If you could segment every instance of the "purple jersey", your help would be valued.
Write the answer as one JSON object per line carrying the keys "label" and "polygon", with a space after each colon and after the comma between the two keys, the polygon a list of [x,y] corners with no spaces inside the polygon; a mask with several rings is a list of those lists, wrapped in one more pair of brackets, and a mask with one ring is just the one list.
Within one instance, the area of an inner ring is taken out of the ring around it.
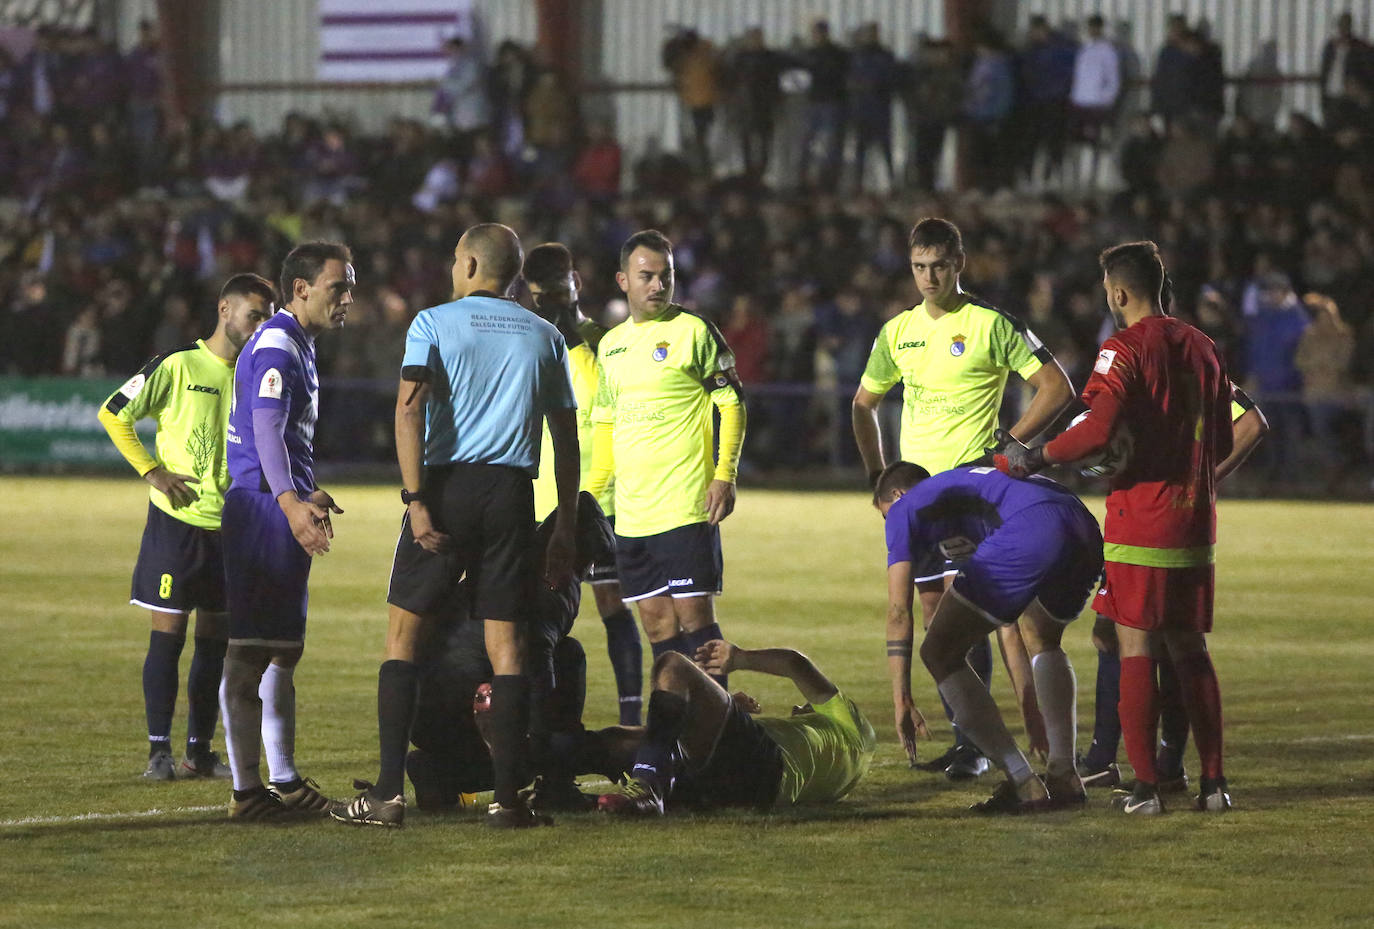
{"label": "purple jersey", "polygon": [[1082,508],[1082,504],[1072,492],[1050,479],[1037,475],[1025,480],[1012,479],[993,468],[954,468],[931,477],[914,486],[892,505],[886,517],[886,534],[889,565],[911,561],[914,577],[939,576],[952,552],[964,552],[977,545],[1014,515],[1025,509],[1045,503],[1056,503]]}
{"label": "purple jersey", "polygon": [[301,496],[314,491],[312,442],[318,413],[318,386],[314,342],[290,311],[280,310],[254,333],[239,355],[234,378],[234,399],[229,419],[227,442],[229,469],[233,487],[269,491],[254,429],[253,410],[266,409],[286,413],[284,437],[262,436],[263,441],[279,441],[284,438],[292,485]]}

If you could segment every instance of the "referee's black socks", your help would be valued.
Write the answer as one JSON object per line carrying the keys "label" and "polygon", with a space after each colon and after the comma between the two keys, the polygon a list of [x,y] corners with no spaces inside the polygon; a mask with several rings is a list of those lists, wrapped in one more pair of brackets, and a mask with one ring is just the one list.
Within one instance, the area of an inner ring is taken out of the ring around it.
{"label": "referee's black socks", "polygon": [[404,792],[404,768],[411,728],[418,696],[418,668],[414,663],[395,659],[381,663],[378,678],[378,719],[380,758],[380,769],[373,795],[384,800],[389,800]]}
{"label": "referee's black socks", "polygon": [[506,807],[514,807],[518,802],[518,792],[523,785],[520,774],[525,770],[524,758],[529,717],[529,684],[524,675],[496,675],[492,677],[491,722],[491,750],[494,781],[494,801]]}

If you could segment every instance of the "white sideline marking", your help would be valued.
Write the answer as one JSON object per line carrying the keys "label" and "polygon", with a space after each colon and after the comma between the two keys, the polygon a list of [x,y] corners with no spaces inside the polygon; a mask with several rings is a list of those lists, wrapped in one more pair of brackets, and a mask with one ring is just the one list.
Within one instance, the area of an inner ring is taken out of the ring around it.
{"label": "white sideline marking", "polygon": [[1291,744],[1310,744],[1332,742],[1351,742],[1374,741],[1374,734],[1346,734],[1342,735],[1312,736],[1288,740]]}
{"label": "white sideline marking", "polygon": [[70,816],[28,817],[9,820],[0,820],[0,827],[10,827],[34,825],[63,824],[92,821],[147,818],[170,814],[211,812],[224,810],[224,805],[165,808],[157,808],[141,811],[108,813],[92,812]]}

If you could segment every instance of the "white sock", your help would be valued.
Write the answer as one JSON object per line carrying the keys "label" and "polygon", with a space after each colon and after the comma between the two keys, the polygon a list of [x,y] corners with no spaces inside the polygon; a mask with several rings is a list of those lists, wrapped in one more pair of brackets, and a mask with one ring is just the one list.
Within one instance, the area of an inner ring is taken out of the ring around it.
{"label": "white sock", "polygon": [[954,723],[962,729],[979,749],[1008,774],[1014,783],[1021,784],[1033,775],[1030,764],[1007,730],[995,702],[983,683],[970,667],[966,665],[937,685],[939,691],[953,711]]}
{"label": "white sock", "polygon": [[292,782],[299,777],[294,764],[295,716],[294,666],[285,667],[272,663],[264,672],[259,690],[263,710],[261,726],[262,738],[268,760],[269,780],[277,785]]}
{"label": "white sock", "polygon": [[248,664],[231,658],[226,658],[219,692],[220,706],[234,790],[248,790],[262,785],[260,774],[260,737],[262,705],[257,695],[257,674]]}
{"label": "white sock", "polygon": [[1054,649],[1035,655],[1031,661],[1033,678],[1036,694],[1046,727],[1049,749],[1047,771],[1052,776],[1067,776],[1075,771],[1076,711],[1076,677],[1068,657],[1062,649]]}

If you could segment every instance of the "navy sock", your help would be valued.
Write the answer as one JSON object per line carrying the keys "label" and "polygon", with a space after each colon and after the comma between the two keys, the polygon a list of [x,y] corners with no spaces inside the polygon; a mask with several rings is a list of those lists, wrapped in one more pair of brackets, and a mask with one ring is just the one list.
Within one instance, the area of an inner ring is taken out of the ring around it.
{"label": "navy sock", "polygon": [[669,691],[656,690],[651,693],[647,710],[647,724],[644,738],[636,753],[630,776],[647,781],[652,785],[660,797],[665,797],[671,788],[673,780],[673,763],[678,741],[687,719],[688,701],[684,697]]}
{"label": "navy sock", "polygon": [[[686,655],[694,661],[697,649],[709,642],[716,639],[723,639],[723,634],[717,622],[694,631],[682,633],[687,646]],[[728,687],[728,675],[709,675],[723,688]]]}
{"label": "navy sock", "polygon": [[521,772],[525,770],[525,751],[529,714],[529,683],[523,675],[496,675],[492,677],[491,724],[491,750],[494,785],[494,801],[510,808],[517,803],[519,789],[525,785],[520,780]]}
{"label": "navy sock", "polygon": [[637,624],[629,608],[623,607],[616,612],[602,618],[607,637],[607,649],[616,682],[619,705],[619,721],[621,725],[639,725],[641,719],[642,699],[642,646]]}
{"label": "navy sock", "polygon": [[1172,661],[1166,655],[1157,662],[1160,699],[1160,744],[1157,755],[1156,768],[1161,777],[1175,776],[1182,770],[1184,753],[1189,733],[1189,720],[1180,684]]}
{"label": "navy sock", "polygon": [[676,652],[687,655],[687,645],[683,633],[679,633],[668,639],[650,643],[652,655],[655,660],[663,654],[670,652]]}
{"label": "navy sock", "polygon": [[227,640],[197,635],[194,639],[194,649],[187,680],[188,716],[187,750],[189,755],[194,751],[209,751],[214,736],[219,707],[218,694],[227,646]]}
{"label": "navy sock", "polygon": [[413,663],[400,660],[387,660],[381,664],[378,675],[378,717],[380,769],[375,789],[375,796],[388,800],[402,793],[404,788],[404,767],[412,722],[418,697],[418,667]]}
{"label": "navy sock", "polygon": [[151,751],[170,751],[170,735],[178,688],[178,663],[185,641],[184,636],[153,630],[150,634],[149,645],[143,669],[143,685],[147,729]]}
{"label": "navy sock", "polygon": [[1087,771],[1099,771],[1116,762],[1122,731],[1119,714],[1121,664],[1118,655],[1098,651],[1093,739],[1084,761]]}

